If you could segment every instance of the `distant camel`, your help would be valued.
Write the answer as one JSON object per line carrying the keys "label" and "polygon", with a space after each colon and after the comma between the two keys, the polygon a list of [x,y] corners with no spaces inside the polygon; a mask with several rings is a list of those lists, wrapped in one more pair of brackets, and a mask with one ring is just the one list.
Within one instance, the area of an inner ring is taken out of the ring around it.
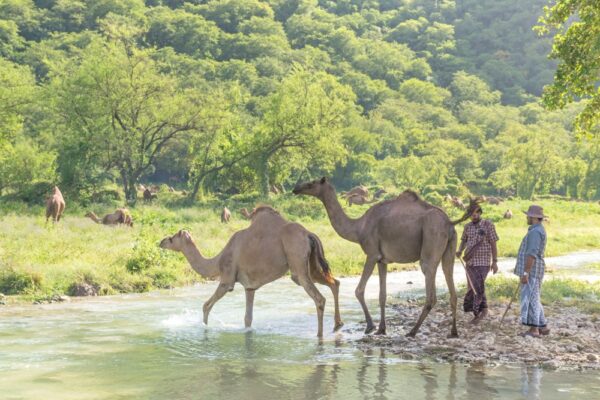
{"label": "distant camel", "polygon": [[368,188],[362,185],[360,185],[351,189],[350,191],[346,192],[341,192],[341,196],[345,198],[348,198],[355,195],[360,195],[364,197],[368,197],[369,193]]}
{"label": "distant camel", "polygon": [[488,204],[493,205],[499,205],[503,200],[501,198],[497,197],[488,197],[487,200]]}
{"label": "distant camel", "polygon": [[504,219],[511,219],[513,216],[513,214],[511,210],[507,210],[504,214],[504,216],[503,214]]}
{"label": "distant camel", "polygon": [[258,288],[283,276],[290,270],[292,280],[297,284],[302,286],[315,303],[318,317],[318,337],[323,335],[323,315],[325,299],[312,282],[327,285],[333,292],[335,308],[335,331],[343,325],[339,312],[338,294],[339,290],[339,281],[332,276],[328,263],[325,259],[321,242],[319,238],[299,224],[288,222],[270,207],[258,207],[249,227],[234,234],[219,255],[210,259],[204,259],[188,231],[180,231],[173,236],[163,239],[160,244],[161,248],[182,252],[194,270],[204,277],[213,278],[219,277],[220,282],[214,294],[203,306],[203,321],[207,325],[209,314],[214,304],[228,292],[233,290],[235,283],[239,282],[246,290],[246,303],[245,326],[250,327],[252,322],[254,295]]}
{"label": "distant camel", "polygon": [[247,209],[245,207],[240,209],[240,213],[247,219],[251,219],[253,214],[254,213],[249,213]]}
{"label": "distant camel", "polygon": [[368,204],[372,203],[376,201],[376,199],[368,200],[369,199],[364,196],[360,195],[352,195],[347,198],[348,206],[352,206],[354,204],[359,205]]}
{"label": "distant camel", "polygon": [[364,312],[367,325],[365,333],[374,331],[375,327],[364,298],[366,284],[373,271],[376,264],[378,265],[380,289],[379,300],[381,317],[377,334],[386,334],[385,309],[387,295],[386,290],[387,264],[392,263],[408,263],[419,261],[426,281],[426,303],[415,325],[407,336],[415,336],[424,320],[436,302],[435,276],[440,260],[449,291],[452,316],[452,323],[450,337],[457,337],[456,318],[457,297],[453,279],[453,269],[457,240],[457,236],[454,225],[467,219],[477,203],[473,202],[462,218],[457,221],[451,221],[443,210],[424,201],[413,191],[404,191],[397,198],[377,203],[369,208],[364,215],[356,219],[349,218],[344,212],[337,198],[335,190],[326,178],[297,185],[292,193],[308,195],[318,198],[324,205],[334,230],[342,237],[352,242],[359,243],[366,256],[366,260],[361,278],[355,293]]}
{"label": "distant camel", "polygon": [[158,198],[157,194],[150,191],[150,189],[146,188],[143,193],[143,197],[145,201],[151,201]]}
{"label": "distant camel", "polygon": [[52,195],[46,198],[46,224],[51,216],[54,222],[59,222],[60,219],[64,211],[66,205],[63,197],[61,192],[57,186],[54,186],[53,190]]}
{"label": "distant camel", "polygon": [[466,207],[462,201],[462,200],[457,197],[453,196],[452,199],[452,203],[455,207],[460,209],[461,210],[465,210],[466,208]]}
{"label": "distant camel", "polygon": [[119,208],[113,213],[105,215],[102,219],[99,219],[94,212],[89,212],[84,216],[91,218],[94,222],[105,225],[114,225],[123,224],[128,226],[133,227],[132,217],[128,209],[124,208]]}
{"label": "distant camel", "polygon": [[221,222],[224,223],[228,223],[231,217],[231,213],[229,209],[226,207],[224,207],[221,213]]}

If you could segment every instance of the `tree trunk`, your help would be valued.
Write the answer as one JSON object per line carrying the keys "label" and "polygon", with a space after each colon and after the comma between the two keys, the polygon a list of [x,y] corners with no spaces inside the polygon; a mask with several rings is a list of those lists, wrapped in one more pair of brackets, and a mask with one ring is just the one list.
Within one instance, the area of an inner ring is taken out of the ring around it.
{"label": "tree trunk", "polygon": [[133,177],[126,173],[127,172],[122,171],[121,174],[126,201],[130,204],[135,204],[137,200],[137,190],[136,186],[137,178]]}
{"label": "tree trunk", "polygon": [[260,160],[259,171],[259,190],[262,197],[268,197],[269,193],[269,175],[268,162],[268,158],[264,158]]}

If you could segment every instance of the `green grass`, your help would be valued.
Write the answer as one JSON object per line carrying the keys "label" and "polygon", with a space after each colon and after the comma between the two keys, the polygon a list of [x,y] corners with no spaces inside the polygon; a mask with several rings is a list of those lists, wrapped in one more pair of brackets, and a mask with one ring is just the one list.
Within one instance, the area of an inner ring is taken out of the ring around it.
{"label": "green grass", "polygon": [[[84,283],[96,287],[100,294],[135,292],[186,285],[202,279],[189,268],[185,259],[179,254],[158,249],[159,240],[182,229],[190,229],[204,256],[213,256],[219,252],[233,233],[248,226],[249,222],[243,219],[238,211],[242,207],[252,208],[257,202],[253,196],[236,196],[226,201],[211,199],[189,207],[178,194],[160,193],[160,203],[149,205],[141,203],[131,209],[135,224],[134,228],[100,226],[82,216],[90,209],[99,215],[113,211],[116,204],[93,205],[85,208],[68,202],[64,220],[55,226],[45,223],[43,206],[29,206],[19,203],[0,203],[0,292],[6,294],[19,294],[28,299],[37,299],[59,294],[69,294],[75,284]],[[356,275],[362,271],[364,256],[359,246],[340,238],[332,229],[323,207],[316,199],[287,194],[268,200],[271,204],[290,220],[300,222],[323,240],[326,256],[336,276]],[[578,250],[600,248],[600,208],[597,204],[550,200],[539,201],[551,219],[547,226],[549,239],[547,256],[558,255]],[[500,256],[514,256],[527,227],[521,212],[531,203],[523,201],[510,201],[498,206],[484,206],[484,216],[496,222],[500,238],[499,250]],[[225,204],[233,213],[232,223],[225,225],[220,223],[219,214]],[[354,217],[361,215],[369,206],[347,208],[349,214]],[[503,220],[502,215],[508,207],[514,212],[515,219]],[[411,265],[391,265],[396,269],[415,268]],[[451,217],[458,217],[459,211],[449,210]],[[459,236],[463,227],[458,227]]]}

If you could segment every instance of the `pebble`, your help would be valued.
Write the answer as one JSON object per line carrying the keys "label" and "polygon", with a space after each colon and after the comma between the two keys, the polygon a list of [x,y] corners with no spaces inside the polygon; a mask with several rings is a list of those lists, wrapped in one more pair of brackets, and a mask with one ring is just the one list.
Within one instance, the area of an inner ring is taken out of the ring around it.
{"label": "pebble", "polygon": [[596,362],[598,361],[598,357],[594,354],[588,354],[587,356],[587,360],[591,362]]}

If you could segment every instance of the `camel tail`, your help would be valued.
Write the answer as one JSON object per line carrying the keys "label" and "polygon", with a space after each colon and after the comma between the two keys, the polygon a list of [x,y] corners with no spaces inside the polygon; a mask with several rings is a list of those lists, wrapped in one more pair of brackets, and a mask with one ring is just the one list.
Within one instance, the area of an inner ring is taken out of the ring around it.
{"label": "camel tail", "polygon": [[467,208],[465,212],[462,217],[457,220],[451,221],[452,225],[456,225],[465,221],[470,218],[474,211],[479,207],[482,200],[482,199],[478,197],[476,198],[470,198],[469,206]]}
{"label": "camel tail", "polygon": [[320,240],[317,236],[313,234],[309,234],[309,238],[311,250],[311,258],[317,262],[314,263],[320,267],[321,273],[327,282],[331,284],[335,284],[335,280],[331,273],[329,265],[325,258],[322,244]]}

